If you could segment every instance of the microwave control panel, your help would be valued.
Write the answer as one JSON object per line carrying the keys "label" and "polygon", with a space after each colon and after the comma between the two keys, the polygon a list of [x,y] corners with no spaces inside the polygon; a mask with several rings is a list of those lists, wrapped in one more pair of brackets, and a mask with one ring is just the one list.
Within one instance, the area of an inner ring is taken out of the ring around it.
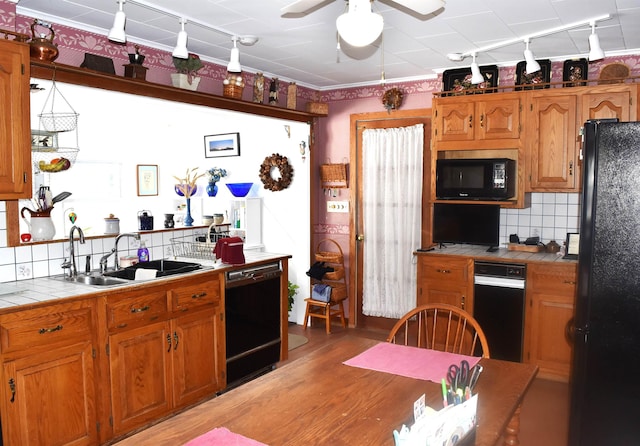
{"label": "microwave control panel", "polygon": [[506,163],[495,163],[493,171],[493,189],[506,189]]}

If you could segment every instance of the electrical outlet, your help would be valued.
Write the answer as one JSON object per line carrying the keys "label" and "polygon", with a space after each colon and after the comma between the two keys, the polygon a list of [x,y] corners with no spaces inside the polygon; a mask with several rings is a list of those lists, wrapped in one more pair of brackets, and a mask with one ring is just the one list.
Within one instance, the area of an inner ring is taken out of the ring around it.
{"label": "electrical outlet", "polygon": [[344,213],[348,213],[349,211],[349,202],[347,201],[327,201],[327,212]]}

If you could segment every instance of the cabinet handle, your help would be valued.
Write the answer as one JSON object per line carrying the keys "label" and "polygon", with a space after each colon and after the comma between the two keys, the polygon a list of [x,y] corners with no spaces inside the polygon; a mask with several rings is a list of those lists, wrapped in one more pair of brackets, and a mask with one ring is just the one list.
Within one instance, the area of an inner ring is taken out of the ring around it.
{"label": "cabinet handle", "polygon": [[452,273],[451,272],[450,270],[442,269],[436,269],[436,272],[446,274]]}
{"label": "cabinet handle", "polygon": [[150,308],[150,306],[146,305],[146,306],[139,308],[133,308],[131,309],[131,313],[138,313],[148,311]]}
{"label": "cabinet handle", "polygon": [[174,332],[174,342],[175,340],[174,350],[177,350],[178,345],[179,341],[179,338],[177,332]]}
{"label": "cabinet handle", "polygon": [[461,297],[461,307],[464,311],[465,307],[465,297],[463,294]]}
{"label": "cabinet handle", "polygon": [[480,119],[480,127],[483,128],[484,126],[484,114],[481,114]]}
{"label": "cabinet handle", "polygon": [[171,335],[169,332],[166,337],[168,345],[168,348],[167,352],[170,352],[171,350]]}
{"label": "cabinet handle", "polygon": [[569,163],[569,175],[572,176],[573,176],[573,160],[570,160]]}
{"label": "cabinet handle", "polygon": [[39,330],[39,334],[43,334],[50,333],[62,330],[64,326],[60,325],[55,326],[57,327],[49,328],[42,328]]}
{"label": "cabinet handle", "polygon": [[577,283],[574,281],[568,280],[564,280],[563,283],[571,285],[575,285]]}
{"label": "cabinet handle", "polygon": [[198,299],[207,296],[207,294],[206,292],[202,292],[198,294],[194,294],[190,297],[193,299]]}
{"label": "cabinet handle", "polygon": [[473,115],[469,115],[469,128],[472,128],[472,125]]}
{"label": "cabinet handle", "polygon": [[10,401],[12,404],[15,400],[16,387],[14,378],[10,378],[8,382],[11,392],[11,397]]}

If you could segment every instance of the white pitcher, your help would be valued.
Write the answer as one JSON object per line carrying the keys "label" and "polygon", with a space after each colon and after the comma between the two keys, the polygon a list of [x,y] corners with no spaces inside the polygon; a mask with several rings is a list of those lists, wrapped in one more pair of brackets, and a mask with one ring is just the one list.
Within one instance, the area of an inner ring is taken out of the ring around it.
{"label": "white pitcher", "polygon": [[[50,213],[53,208],[50,208],[43,211],[33,211],[29,208],[23,207],[21,211],[21,216],[27,225],[33,241],[41,241],[52,240],[55,234],[55,226],[51,218]],[[25,211],[29,213],[29,219],[26,218]]]}

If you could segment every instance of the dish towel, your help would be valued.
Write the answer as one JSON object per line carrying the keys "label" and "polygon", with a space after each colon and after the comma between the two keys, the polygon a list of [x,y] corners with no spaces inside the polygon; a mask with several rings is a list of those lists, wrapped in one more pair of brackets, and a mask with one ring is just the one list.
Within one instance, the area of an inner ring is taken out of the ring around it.
{"label": "dish towel", "polygon": [[134,280],[148,280],[156,278],[157,273],[158,271],[154,269],[137,268],[135,272],[135,276]]}
{"label": "dish towel", "polygon": [[344,362],[345,365],[384,372],[416,379],[426,380],[438,383],[447,375],[448,367],[452,364],[460,364],[462,360],[467,360],[471,368],[477,364],[481,358],[427,349],[394,344],[387,342],[381,342],[362,353]]}
{"label": "dish towel", "polygon": [[227,428],[221,427],[212,430],[184,444],[184,446],[212,446],[216,445],[223,446],[267,446],[262,443],[235,433],[231,432]]}

